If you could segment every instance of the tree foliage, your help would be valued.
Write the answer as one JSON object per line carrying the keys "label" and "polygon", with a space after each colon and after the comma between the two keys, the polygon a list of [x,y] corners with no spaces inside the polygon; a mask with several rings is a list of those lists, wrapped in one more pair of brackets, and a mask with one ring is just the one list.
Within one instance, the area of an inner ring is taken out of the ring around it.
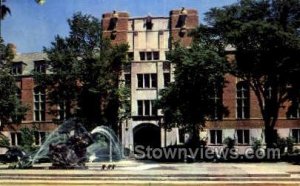
{"label": "tree foliage", "polygon": [[23,150],[27,153],[32,153],[37,149],[34,145],[35,140],[34,135],[34,129],[30,129],[26,127],[20,129],[21,133],[21,138],[20,145]]}
{"label": "tree foliage", "polygon": [[287,1],[277,0],[242,0],[237,3],[220,8],[213,8],[205,15],[209,30],[216,35],[216,39],[220,41],[223,45],[230,44],[236,48],[236,62],[232,66],[232,73],[236,76],[248,82],[250,87],[254,92],[258,100],[261,113],[265,123],[265,133],[267,145],[271,147],[275,139],[273,130],[277,122],[279,111],[283,103],[289,100],[295,104],[299,104],[299,100],[295,103],[295,97],[299,96],[300,52],[299,54],[300,44],[299,32],[300,20],[300,0],[294,0]]}
{"label": "tree foliage", "polygon": [[5,4],[5,0],[3,0],[2,2],[1,0],[0,9],[0,17],[2,21],[6,16],[7,14],[11,14],[10,8],[4,4],[1,4],[4,2]]}
{"label": "tree foliage", "polygon": [[174,75],[174,82],[170,83],[169,87],[161,91],[161,97],[159,104],[163,111],[164,115],[164,123],[166,128],[179,127],[183,128],[193,133],[197,139],[200,126],[204,125],[206,120],[212,115],[213,109],[216,105],[212,98],[218,89],[221,90],[224,84],[224,79],[223,79],[226,67],[224,57],[220,56],[219,49],[211,42],[207,38],[199,39],[201,38],[193,40],[195,41],[190,48],[186,48],[177,43],[173,49],[168,54],[167,58],[175,68]]}
{"label": "tree foliage", "polygon": [[[0,3],[1,1],[0,6],[0,19],[2,20],[7,16],[5,15],[11,14],[11,12],[10,8],[6,5],[5,6],[6,0],[1,0]],[[43,5],[45,2],[45,0],[35,0],[36,2],[37,3],[41,5]]]}
{"label": "tree foliage", "polygon": [[5,45],[1,37],[0,40],[0,93],[0,121],[4,123],[11,122],[11,121],[15,122],[17,121],[24,116],[27,109],[27,107],[23,106],[17,96],[18,87],[17,87],[15,78],[11,73],[11,60],[14,58],[13,53],[11,48],[10,45]]}
{"label": "tree foliage", "polygon": [[0,147],[2,147],[6,148],[10,146],[10,142],[9,138],[4,135],[0,133]]}
{"label": "tree foliage", "polygon": [[[41,86],[47,86],[49,98],[52,104],[57,104],[64,102],[66,107],[67,117],[68,118],[74,115],[84,119],[88,125],[87,128],[93,128],[95,125],[104,124],[115,126],[118,121],[118,113],[120,105],[120,98],[118,93],[119,87],[119,78],[121,74],[121,70],[126,61],[126,57],[128,46],[123,44],[112,46],[108,40],[102,38],[100,23],[98,19],[89,15],[84,15],[80,13],[76,13],[68,21],[70,28],[69,36],[65,38],[57,36],[51,47],[43,49],[48,54],[50,75],[36,74],[38,81]],[[76,109],[71,109],[75,107]]]}

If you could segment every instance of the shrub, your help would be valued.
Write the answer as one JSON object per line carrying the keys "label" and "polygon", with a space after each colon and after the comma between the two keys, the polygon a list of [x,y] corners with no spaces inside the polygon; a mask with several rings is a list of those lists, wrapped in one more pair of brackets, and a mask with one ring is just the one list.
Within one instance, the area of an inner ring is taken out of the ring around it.
{"label": "shrub", "polygon": [[275,147],[280,149],[280,154],[283,154],[285,150],[285,147],[287,147],[287,140],[284,138],[277,137],[276,146]]}
{"label": "shrub", "polygon": [[277,146],[275,147],[280,149],[280,153],[283,154],[285,152],[285,148],[287,148],[287,153],[293,153],[293,149],[294,145],[293,142],[294,144],[294,139],[290,137],[284,138],[277,137],[276,145]]}
{"label": "shrub", "polygon": [[10,143],[8,137],[4,136],[6,135],[0,134],[0,147],[9,147]]}
{"label": "shrub", "polygon": [[26,127],[20,129],[21,133],[21,140],[20,145],[22,149],[23,150],[27,153],[33,153],[36,149],[36,147],[34,145],[34,130],[30,129]]}
{"label": "shrub", "polygon": [[225,159],[223,160],[231,160],[231,157],[235,156],[236,151],[235,150],[234,145],[235,147],[235,140],[230,137],[228,137],[224,139],[223,143],[227,145],[226,146],[223,150],[223,153],[221,155],[224,157],[221,157]]}
{"label": "shrub", "polygon": [[232,149],[233,147],[234,149],[235,144],[235,140],[230,137],[228,137],[224,139],[223,143],[226,144],[226,148]]}
{"label": "shrub", "polygon": [[291,154],[292,153],[293,153],[294,144],[295,140],[291,137],[287,137],[286,140],[287,148],[287,152]]}
{"label": "shrub", "polygon": [[254,156],[254,159],[257,159],[257,156],[262,156],[262,153],[264,152],[261,151],[262,147],[262,141],[263,140],[259,139],[253,137],[251,138],[253,143],[252,144],[252,148]]}
{"label": "shrub", "polygon": [[252,147],[253,151],[255,152],[262,147],[262,140],[252,137],[252,142],[253,140]]}

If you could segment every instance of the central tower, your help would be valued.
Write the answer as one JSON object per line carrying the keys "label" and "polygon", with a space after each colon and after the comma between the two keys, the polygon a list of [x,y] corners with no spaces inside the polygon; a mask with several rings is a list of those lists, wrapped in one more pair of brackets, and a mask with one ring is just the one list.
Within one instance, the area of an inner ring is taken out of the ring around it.
{"label": "central tower", "polygon": [[131,62],[129,67],[123,70],[122,79],[130,89],[131,117],[122,123],[122,144],[132,152],[137,145],[156,147],[160,147],[169,145],[183,143],[179,138],[179,131],[177,128],[167,131],[161,127],[163,115],[155,106],[155,102],[159,97],[159,92],[166,87],[173,78],[173,67],[166,59],[166,54],[172,47],[172,43],[179,42],[184,46],[188,48],[193,39],[187,34],[198,26],[198,10],[181,8],[183,9],[171,10],[168,17],[157,16],[133,17],[129,17],[128,13],[115,11],[103,14],[102,21],[103,36],[110,39],[113,44],[127,43],[129,46],[128,56]]}

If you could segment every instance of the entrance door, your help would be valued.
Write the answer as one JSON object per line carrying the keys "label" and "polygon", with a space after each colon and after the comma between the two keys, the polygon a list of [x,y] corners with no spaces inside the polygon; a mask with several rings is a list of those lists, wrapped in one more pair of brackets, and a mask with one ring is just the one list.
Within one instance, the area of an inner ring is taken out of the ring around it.
{"label": "entrance door", "polygon": [[160,129],[159,127],[153,124],[152,124],[146,123],[148,124],[141,124],[134,128],[133,132],[134,136],[134,145],[135,149],[138,145],[144,147],[145,150],[148,146],[152,148],[156,148],[161,146],[161,142]]}

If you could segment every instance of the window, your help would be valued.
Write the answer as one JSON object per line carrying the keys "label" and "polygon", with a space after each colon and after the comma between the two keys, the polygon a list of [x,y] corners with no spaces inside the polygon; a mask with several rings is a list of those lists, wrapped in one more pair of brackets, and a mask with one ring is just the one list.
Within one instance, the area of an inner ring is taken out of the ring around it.
{"label": "window", "polygon": [[143,88],[144,86],[144,82],[143,84],[144,80],[143,78],[144,78],[143,74],[137,74],[138,84],[138,88]]}
{"label": "window", "polygon": [[34,71],[40,73],[46,73],[46,66],[45,61],[35,61],[34,64]]}
{"label": "window", "polygon": [[170,73],[165,73],[163,74],[164,78],[164,87],[168,87],[170,83],[170,78],[171,80],[170,75]]}
{"label": "window", "polygon": [[163,70],[169,72],[170,72],[171,68],[171,63],[169,62],[163,62]]}
{"label": "window", "polygon": [[145,22],[146,30],[152,30],[153,25],[151,16],[148,16],[146,19],[146,24]]}
{"label": "window", "polygon": [[138,107],[138,116],[156,116],[157,114],[157,108],[156,110],[154,100],[139,100],[137,101]]}
{"label": "window", "polygon": [[134,52],[129,52],[127,53],[128,57],[128,60],[134,60]]}
{"label": "window", "polygon": [[57,105],[58,112],[57,119],[60,120],[65,120],[66,118],[66,105],[64,101],[63,101]]}
{"label": "window", "polygon": [[144,101],[140,100],[138,102],[138,115],[140,116],[144,115],[143,109],[144,111],[143,107],[144,109],[143,102]]}
{"label": "window", "polygon": [[159,52],[153,52],[153,60],[159,60]]}
{"label": "window", "polygon": [[[15,115],[11,118],[13,122],[17,123],[21,123],[23,118],[23,117],[17,114]],[[23,101],[21,100],[22,96],[21,89],[19,88],[17,88],[16,93],[17,94],[15,94],[17,98],[19,103],[20,103]]]}
{"label": "window", "polygon": [[140,52],[140,60],[143,61],[145,60],[145,52]]}
{"label": "window", "polygon": [[210,97],[211,101],[212,101],[213,105],[211,112],[211,119],[214,120],[221,120],[223,116],[223,105],[222,101],[223,95],[222,88],[220,87],[215,86],[214,88],[214,92],[213,96]]}
{"label": "window", "polygon": [[237,130],[237,143],[240,144],[249,144],[250,138],[249,130]]}
{"label": "window", "polygon": [[22,75],[23,70],[23,66],[22,62],[17,62],[19,63],[14,63],[12,66],[12,67],[11,71],[12,75]]}
{"label": "window", "polygon": [[140,59],[141,61],[148,60],[148,61],[155,60],[159,60],[159,52],[157,51],[153,52],[140,52]]}
{"label": "window", "polygon": [[12,146],[16,146],[20,145],[21,139],[21,133],[19,132],[12,132],[10,133],[11,135],[11,144]]}
{"label": "window", "polygon": [[265,91],[264,89],[265,93],[267,99],[271,99],[272,95],[272,87],[270,86],[266,86]]}
{"label": "window", "polygon": [[300,129],[292,129],[292,136],[295,141],[295,143],[300,143]]}
{"label": "window", "polygon": [[[144,87],[143,88],[150,88],[150,74],[144,74]],[[141,87],[142,88],[142,87]]]}
{"label": "window", "polygon": [[42,145],[44,142],[46,137],[46,133],[44,132],[35,131],[34,133],[35,145]]}
{"label": "window", "polygon": [[290,119],[299,119],[300,117],[300,103],[299,99],[295,98],[291,100],[293,101],[292,102],[288,109],[287,114],[287,118]]}
{"label": "window", "polygon": [[148,60],[152,60],[152,52],[146,52],[147,61]]}
{"label": "window", "polygon": [[237,95],[237,118],[240,119],[248,119],[250,116],[250,95],[249,86],[246,81],[242,81],[238,83],[237,83],[236,87]]}
{"label": "window", "polygon": [[152,88],[156,88],[157,86],[157,74],[151,74],[151,86]]}
{"label": "window", "polygon": [[156,88],[157,86],[157,74],[137,74],[138,82],[138,88]]}
{"label": "window", "polygon": [[178,129],[179,137],[179,143],[185,143],[185,130],[183,129]]}
{"label": "window", "polygon": [[125,86],[130,87],[131,85],[131,74],[125,74],[124,76],[125,82]]}
{"label": "window", "polygon": [[39,87],[38,87],[34,89],[34,121],[45,121],[45,90]]}
{"label": "window", "polygon": [[214,145],[218,144],[222,144],[222,130],[210,130],[210,143],[212,144],[216,144]]}

